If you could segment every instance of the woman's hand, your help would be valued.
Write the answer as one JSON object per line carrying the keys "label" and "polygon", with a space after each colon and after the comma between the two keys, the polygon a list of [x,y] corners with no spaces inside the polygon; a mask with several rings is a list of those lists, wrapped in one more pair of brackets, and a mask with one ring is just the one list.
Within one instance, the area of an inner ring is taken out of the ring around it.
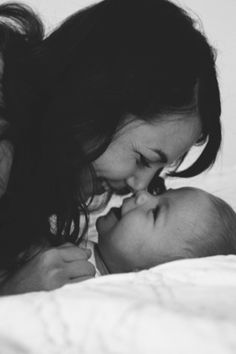
{"label": "woman's hand", "polygon": [[39,253],[29,261],[11,277],[7,279],[0,289],[0,295],[6,295],[24,293],[28,292],[46,290],[52,290],[60,287],[66,284],[78,282],[94,277],[95,273],[95,267],[87,260],[91,255],[91,251],[86,249],[82,249],[70,243],[66,243],[58,247],[44,250]]}

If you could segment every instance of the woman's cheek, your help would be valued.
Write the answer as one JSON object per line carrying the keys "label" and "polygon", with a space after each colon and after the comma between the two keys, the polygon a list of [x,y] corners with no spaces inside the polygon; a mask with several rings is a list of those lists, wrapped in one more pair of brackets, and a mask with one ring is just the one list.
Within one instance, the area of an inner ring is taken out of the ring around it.
{"label": "woman's cheek", "polygon": [[108,178],[110,177],[111,179],[120,180],[125,179],[131,176],[135,173],[136,165],[137,164],[132,161],[124,161],[126,162],[120,161],[116,161],[116,163],[108,170],[107,168],[107,174]]}

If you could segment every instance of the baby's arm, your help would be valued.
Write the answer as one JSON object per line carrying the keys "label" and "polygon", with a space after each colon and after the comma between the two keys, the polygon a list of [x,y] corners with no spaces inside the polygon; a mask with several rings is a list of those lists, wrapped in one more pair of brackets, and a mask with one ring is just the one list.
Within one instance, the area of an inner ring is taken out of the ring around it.
{"label": "baby's arm", "polygon": [[41,251],[12,275],[5,278],[0,285],[0,295],[7,295],[46,290],[52,290],[60,287],[66,284],[78,282],[94,277],[95,273],[95,268],[88,260],[91,254],[90,250],[82,249],[70,243],[66,243],[58,247],[46,249]]}

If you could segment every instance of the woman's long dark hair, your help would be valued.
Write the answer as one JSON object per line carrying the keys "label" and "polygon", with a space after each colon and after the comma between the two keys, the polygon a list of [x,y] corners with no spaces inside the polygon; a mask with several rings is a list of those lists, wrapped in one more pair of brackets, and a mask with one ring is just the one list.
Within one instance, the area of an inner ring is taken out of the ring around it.
{"label": "woman's long dark hair", "polygon": [[[45,36],[43,26],[38,16],[27,6],[14,3],[0,5],[0,44],[4,62],[3,89],[4,101],[3,114],[9,125],[1,137],[10,140],[14,147],[14,160],[7,191],[0,204],[0,267],[9,269],[15,266],[17,256],[34,245],[41,244],[46,240],[55,245],[66,241],[79,242],[81,213],[88,217],[87,206],[83,196],[82,172],[86,169],[95,177],[91,162],[105,151],[122,119],[129,113],[147,121],[167,112],[183,112],[197,110],[200,115],[203,128],[202,141],[206,143],[205,148],[196,162],[186,170],[175,174],[183,177],[196,175],[210,167],[214,162],[221,143],[220,110],[220,98],[215,66],[215,55],[205,36],[197,29],[193,20],[179,7],[165,0],[105,0],[73,15],[49,35]],[[56,215],[55,233],[50,232],[50,215]]]}

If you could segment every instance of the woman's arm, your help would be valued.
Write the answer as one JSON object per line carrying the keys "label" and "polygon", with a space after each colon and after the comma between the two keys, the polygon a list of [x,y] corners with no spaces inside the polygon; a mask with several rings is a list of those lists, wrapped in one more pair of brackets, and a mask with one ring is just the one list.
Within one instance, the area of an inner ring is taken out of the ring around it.
{"label": "woman's arm", "polygon": [[78,282],[91,278],[95,276],[95,267],[87,260],[91,255],[91,251],[86,249],[82,249],[70,243],[65,244],[55,248],[44,249],[38,253],[13,274],[7,275],[2,272],[2,281],[0,284],[0,295],[6,295],[17,294],[35,291],[47,291],[55,289],[67,284]]}
{"label": "woman's arm", "polygon": [[[68,243],[55,248],[42,249],[25,264],[15,272],[10,274],[4,271],[0,272],[0,295],[7,295],[23,293],[35,291],[48,290],[52,290],[60,287],[68,283],[79,282],[95,276],[95,268],[88,260],[91,254],[91,251],[83,249],[69,243]],[[8,141],[4,140],[0,144],[0,198],[3,196],[7,188],[13,157],[13,147]]]}

